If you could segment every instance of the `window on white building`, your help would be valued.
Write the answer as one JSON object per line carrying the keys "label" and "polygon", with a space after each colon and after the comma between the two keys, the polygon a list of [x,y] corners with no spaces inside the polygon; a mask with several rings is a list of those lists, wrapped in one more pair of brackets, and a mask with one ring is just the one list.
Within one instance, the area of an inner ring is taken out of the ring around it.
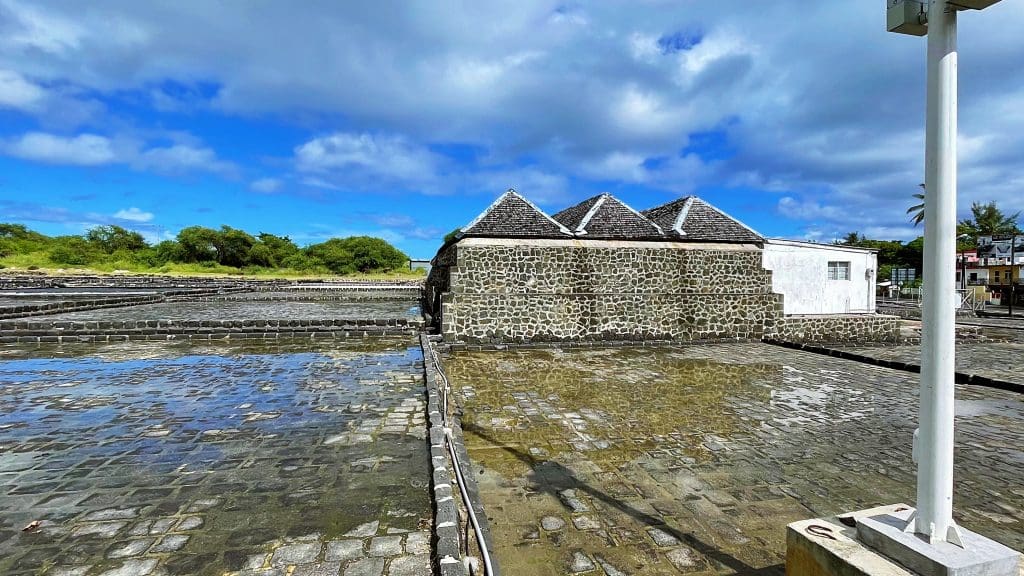
{"label": "window on white building", "polygon": [[828,261],[828,280],[850,280],[850,262],[846,261]]}

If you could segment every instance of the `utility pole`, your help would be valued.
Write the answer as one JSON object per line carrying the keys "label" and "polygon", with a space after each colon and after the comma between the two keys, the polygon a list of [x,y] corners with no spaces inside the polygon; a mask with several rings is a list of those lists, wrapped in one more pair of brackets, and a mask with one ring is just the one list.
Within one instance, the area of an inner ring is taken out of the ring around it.
{"label": "utility pole", "polygon": [[957,122],[957,11],[945,0],[935,0],[930,4],[927,15],[926,185],[924,263],[925,291],[923,305],[919,431],[918,446],[917,511],[907,530],[926,536],[931,543],[945,541],[961,544],[961,538],[952,517],[955,344],[955,277],[950,262],[955,261],[956,248]]}
{"label": "utility pole", "polygon": [[829,522],[824,519],[789,524],[787,535],[787,575],[796,576],[857,573],[877,576],[891,571],[890,566],[868,561],[870,553],[887,558],[918,574],[1017,576],[1022,555],[981,535],[957,527],[952,516],[954,437],[954,380],[956,281],[957,89],[957,10],[983,10],[1000,0],[887,0],[886,26],[889,31],[927,37],[926,170],[924,269],[919,427],[914,435],[913,458],[918,465],[916,510],[894,505],[882,513],[878,507],[855,517],[857,541],[828,543],[813,529]]}
{"label": "utility pole", "polygon": [[1013,308],[1015,293],[1015,282],[1014,278],[1015,258],[1015,248],[1016,234],[1011,234],[1010,247],[1010,267],[1009,271],[1010,285],[1010,292],[1008,312],[1009,317],[1013,318]]}

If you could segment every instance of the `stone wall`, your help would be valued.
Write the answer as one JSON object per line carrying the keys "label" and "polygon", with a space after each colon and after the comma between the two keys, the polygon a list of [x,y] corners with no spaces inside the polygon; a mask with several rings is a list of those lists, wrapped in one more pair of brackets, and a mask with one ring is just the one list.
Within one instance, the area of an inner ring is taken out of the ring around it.
{"label": "stone wall", "polygon": [[157,294],[155,295],[135,296],[81,300],[63,300],[38,304],[28,304],[8,306],[0,306],[0,319],[17,318],[27,317],[106,308],[133,306],[142,304],[157,303],[165,301],[164,296]]}
{"label": "stone wall", "polygon": [[[918,303],[909,301],[905,303],[894,302],[878,303],[876,309],[879,314],[884,314],[897,316],[902,318],[918,320],[922,318],[922,306]],[[959,318],[973,318],[977,317],[977,313],[973,310],[968,308],[964,308],[955,310],[955,315]]]}
{"label": "stone wall", "polygon": [[426,316],[430,319],[430,323],[436,327],[440,325],[440,315],[442,295],[450,290],[450,271],[456,264],[457,245],[451,244],[442,247],[432,261],[431,267],[422,294],[421,308]]}
{"label": "stone wall", "polygon": [[465,239],[440,252],[427,282],[424,307],[434,318],[446,340],[470,342],[510,342],[600,340],[656,340],[757,339],[773,327],[782,310],[781,296],[771,293],[771,274],[761,266],[761,251],[753,245],[693,244],[674,242],[649,242]]}
{"label": "stone wall", "polygon": [[896,316],[873,314],[849,314],[841,315],[786,316],[777,320],[774,329],[766,332],[766,337],[790,342],[811,343],[872,342],[898,342],[900,337],[900,319]]}
{"label": "stone wall", "polygon": [[312,319],[306,320],[161,320],[93,321],[38,321],[12,320],[0,321],[0,343],[44,343],[53,342],[199,339],[280,339],[300,337],[358,337],[371,336],[416,335],[423,329],[423,322],[418,319]]}

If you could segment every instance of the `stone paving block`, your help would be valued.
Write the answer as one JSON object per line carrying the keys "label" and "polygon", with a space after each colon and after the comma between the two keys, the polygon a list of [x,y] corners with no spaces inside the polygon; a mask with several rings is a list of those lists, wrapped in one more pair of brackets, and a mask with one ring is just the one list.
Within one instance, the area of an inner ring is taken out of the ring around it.
{"label": "stone paving block", "polygon": [[85,576],[91,568],[90,564],[85,566],[58,566],[52,569],[48,573],[49,576]]}
{"label": "stone paving block", "polygon": [[319,556],[321,549],[320,543],[297,543],[283,546],[274,551],[271,561],[272,565],[278,566],[305,563],[313,562]]}
{"label": "stone paving block", "polygon": [[102,572],[99,576],[145,576],[151,574],[156,567],[158,562],[156,559],[132,559],[124,562],[121,567]]}
{"label": "stone paving block", "polygon": [[149,529],[149,534],[162,534],[170,530],[177,520],[174,518],[161,518],[153,521]]}
{"label": "stone paving block", "polygon": [[420,554],[429,554],[431,550],[431,532],[413,532],[406,535],[405,550],[406,553],[415,555]]}
{"label": "stone paving block", "polygon": [[89,512],[82,520],[84,522],[96,522],[108,520],[125,520],[132,519],[138,516],[138,508],[110,508],[103,510],[97,510],[93,512]]}
{"label": "stone paving block", "polygon": [[176,527],[176,531],[187,531],[197,529],[203,525],[203,519],[198,516],[189,516],[182,519]]}
{"label": "stone paving block", "polygon": [[658,546],[667,547],[678,545],[679,541],[676,537],[661,529],[657,528],[650,528],[647,532],[649,536]]}
{"label": "stone paving block", "polygon": [[602,569],[605,575],[606,576],[628,576],[627,573],[620,570],[601,556],[595,556],[595,560]]}
{"label": "stone paving block", "polygon": [[591,559],[584,553],[577,551],[573,553],[569,568],[569,573],[576,574],[594,571],[597,567]]}
{"label": "stone paving block", "polygon": [[346,540],[336,540],[328,541],[325,554],[325,559],[329,561],[339,561],[344,562],[364,556],[363,547],[363,541],[356,539],[350,539]]}
{"label": "stone paving block", "polygon": [[116,545],[107,553],[107,557],[113,559],[138,556],[150,548],[155,539],[151,538],[144,538],[146,539],[133,540],[126,543]]}
{"label": "stone paving block", "polygon": [[156,544],[150,549],[150,553],[163,553],[172,552],[182,549],[191,537],[184,535],[173,534],[165,536]]}
{"label": "stone paving block", "polygon": [[541,519],[541,525],[544,530],[551,531],[557,531],[562,529],[565,525],[565,521],[560,518],[552,516],[546,516]]}
{"label": "stone paving block", "polygon": [[344,569],[343,576],[382,576],[385,563],[383,559],[379,558],[365,558],[348,564]]}
{"label": "stone paving block", "polygon": [[376,535],[379,527],[379,521],[373,521],[358,526],[354,529],[346,533],[345,536],[352,537],[367,537]]}
{"label": "stone paving block", "polygon": [[122,528],[128,523],[126,522],[97,522],[78,525],[72,532],[72,536],[78,537],[85,536],[96,536],[104,538],[112,538]]}
{"label": "stone paving block", "polygon": [[380,537],[371,538],[368,551],[369,556],[376,557],[381,557],[396,556],[402,554],[402,536],[380,536]]}
{"label": "stone paving block", "polygon": [[429,554],[418,554],[420,555],[401,556],[390,561],[387,572],[388,576],[431,576],[432,572]]}
{"label": "stone paving block", "polygon": [[573,518],[573,525],[579,530],[599,530],[602,526],[600,522],[591,516],[579,516]]}
{"label": "stone paving block", "polygon": [[341,562],[335,561],[317,563],[297,565],[291,576],[338,576],[341,568]]}
{"label": "stone paving block", "polygon": [[692,571],[700,568],[701,564],[700,560],[694,552],[688,548],[684,547],[676,549],[666,552],[666,556],[673,566],[682,571]]}

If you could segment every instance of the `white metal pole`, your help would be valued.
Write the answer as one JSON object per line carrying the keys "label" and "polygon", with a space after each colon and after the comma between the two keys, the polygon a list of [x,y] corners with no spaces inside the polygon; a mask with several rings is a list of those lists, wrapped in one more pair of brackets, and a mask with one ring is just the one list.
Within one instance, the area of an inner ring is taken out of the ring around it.
{"label": "white metal pole", "polygon": [[957,78],[956,11],[943,0],[933,0],[928,13],[926,144],[926,178],[924,272],[926,287],[924,296],[920,396],[920,425],[917,505],[914,532],[927,536],[932,543],[943,541],[961,543],[952,517],[953,463],[955,320],[954,314],[955,298],[957,132]]}

